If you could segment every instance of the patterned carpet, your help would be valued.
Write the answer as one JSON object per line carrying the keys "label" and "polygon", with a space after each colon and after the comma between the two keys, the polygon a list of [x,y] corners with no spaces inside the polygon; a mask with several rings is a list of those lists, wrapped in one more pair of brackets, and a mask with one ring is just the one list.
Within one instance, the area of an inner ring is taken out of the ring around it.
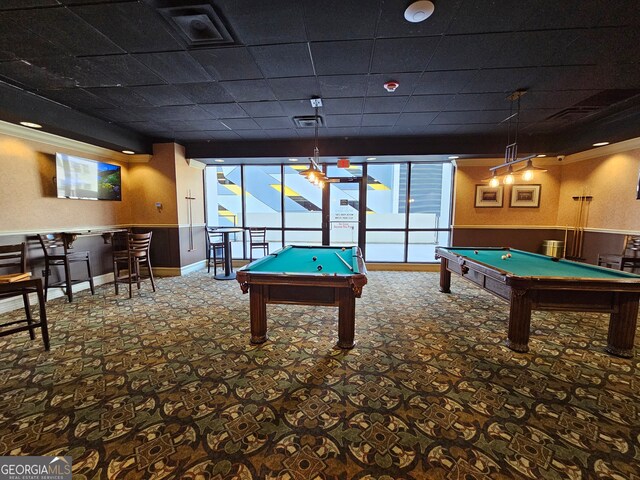
{"label": "patterned carpet", "polygon": [[41,340],[30,341],[26,333],[0,338],[0,455],[72,455],[74,478],[83,479],[405,479],[640,479],[640,359],[618,359],[603,353],[607,330],[606,315],[534,312],[530,354],[516,354],[503,346],[507,305],[460,279],[453,279],[451,296],[439,293],[437,273],[371,272],[362,299],[357,301],[356,348],[346,352],[335,349],[337,314],[335,307],[268,306],[269,342],[257,347],[249,344],[249,295],[242,295],[237,282],[219,282],[200,272],[185,277],[160,279],[156,295],[147,283],[131,301],[125,291],[116,297],[111,286],[99,287],[95,296],[81,291],[70,305],[61,298],[48,303],[52,349],[45,353]]}

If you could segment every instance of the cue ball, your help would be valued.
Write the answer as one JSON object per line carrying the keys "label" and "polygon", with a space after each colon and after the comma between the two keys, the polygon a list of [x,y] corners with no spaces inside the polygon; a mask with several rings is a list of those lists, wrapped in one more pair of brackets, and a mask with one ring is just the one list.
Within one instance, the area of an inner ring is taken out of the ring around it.
{"label": "cue ball", "polygon": [[323,265],[318,265],[317,268],[318,271],[321,271],[323,267],[321,266]]}
{"label": "cue ball", "polygon": [[313,259],[311,260],[316,261],[317,259],[317,257],[315,256],[311,258]]}
{"label": "cue ball", "polygon": [[506,255],[502,255],[502,260],[506,260],[507,258],[507,256]]}

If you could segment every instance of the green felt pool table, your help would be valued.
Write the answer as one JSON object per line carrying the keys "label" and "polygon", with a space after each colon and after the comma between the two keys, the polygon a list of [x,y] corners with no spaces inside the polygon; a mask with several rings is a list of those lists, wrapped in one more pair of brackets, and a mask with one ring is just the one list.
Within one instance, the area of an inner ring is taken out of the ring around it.
{"label": "green felt pool table", "polygon": [[239,269],[236,276],[244,294],[250,292],[251,343],[258,344],[267,341],[267,324],[266,305],[270,303],[338,306],[338,347],[348,349],[354,347],[355,313],[355,299],[360,297],[364,286],[367,282],[366,267],[359,247],[303,246],[287,246]]}
{"label": "green felt pool table", "polygon": [[606,351],[620,357],[632,357],[640,297],[640,276],[629,273],[507,248],[453,248],[437,247],[435,256],[441,260],[440,277],[441,292],[450,293],[451,271],[458,274],[508,302],[510,307],[506,345],[518,352],[528,352],[531,310],[610,312],[610,318]]}

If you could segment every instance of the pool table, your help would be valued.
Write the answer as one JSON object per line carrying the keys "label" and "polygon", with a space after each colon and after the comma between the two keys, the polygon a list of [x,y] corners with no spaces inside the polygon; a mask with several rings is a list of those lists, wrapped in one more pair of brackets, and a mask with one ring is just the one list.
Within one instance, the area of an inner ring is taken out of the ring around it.
{"label": "pool table", "polygon": [[366,267],[359,247],[305,246],[287,246],[239,269],[236,278],[244,294],[250,292],[251,343],[260,344],[267,340],[267,324],[266,305],[270,303],[275,304],[292,304],[338,306],[338,347],[348,349],[354,347],[355,311],[355,299],[360,297],[364,286],[367,282]]}
{"label": "pool table", "polygon": [[629,273],[507,248],[454,248],[436,247],[436,258],[441,259],[440,274],[440,291],[450,293],[451,271],[458,274],[508,302],[510,307],[506,345],[517,352],[528,352],[531,310],[604,312],[610,314],[606,352],[626,358],[632,358],[640,297],[640,276]]}

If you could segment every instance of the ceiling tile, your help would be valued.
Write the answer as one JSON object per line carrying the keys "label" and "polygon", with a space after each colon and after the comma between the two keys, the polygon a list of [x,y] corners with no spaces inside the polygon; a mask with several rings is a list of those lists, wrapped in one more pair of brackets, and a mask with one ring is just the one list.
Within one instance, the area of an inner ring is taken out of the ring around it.
{"label": "ceiling tile", "polygon": [[152,107],[138,107],[130,108],[129,110],[140,119],[158,121],[167,121],[171,122],[181,120],[191,121],[196,120],[210,119],[210,115],[201,108],[195,105],[189,106],[174,106]]}
{"label": "ceiling tile", "polygon": [[347,98],[327,99],[326,97],[323,101],[323,105],[322,112],[329,114],[361,114],[363,110],[363,98]]}
{"label": "ceiling tile", "polygon": [[311,105],[309,100],[308,99],[304,100],[291,100],[279,102],[287,115],[295,116],[304,115],[314,115],[314,109]]}
{"label": "ceiling tile", "polygon": [[238,130],[238,134],[241,138],[249,140],[262,139],[268,139],[270,138],[266,131],[262,130]]}
{"label": "ceiling tile", "polygon": [[[519,89],[529,86],[537,71],[537,68],[491,68],[491,69],[476,70],[472,81],[468,82],[464,88],[459,92],[464,93],[501,93],[510,94]],[[436,74],[440,72],[427,72],[430,74]],[[448,73],[459,73],[457,72],[445,72]]]}
{"label": "ceiling tile", "polygon": [[29,41],[25,41],[24,34],[19,24],[13,22],[7,18],[7,12],[0,14],[0,32],[2,32],[2,44],[0,48],[0,61],[5,61],[36,58],[49,55],[64,55],[64,50],[47,40],[36,35],[29,35]]}
{"label": "ceiling tile", "polygon": [[429,63],[427,69],[429,71],[448,70],[464,70],[480,68],[484,68],[492,66],[491,61],[505,46],[505,42],[508,38],[508,34],[502,34],[491,33],[487,34],[445,36],[439,43],[435,53]]}
{"label": "ceiling tile", "polygon": [[275,101],[265,101],[261,102],[244,102],[239,105],[253,118],[262,117],[277,117],[283,115],[284,111],[279,102]]}
{"label": "ceiling tile", "polygon": [[512,113],[508,110],[487,110],[483,111],[472,111],[444,112],[440,113],[433,121],[434,124],[468,124],[493,123],[497,124],[503,121]]}
{"label": "ceiling tile", "polygon": [[245,81],[229,81],[221,82],[221,85],[234,97],[237,102],[246,102],[261,101],[276,100],[273,92],[265,80],[247,80]]}
{"label": "ceiling tile", "polygon": [[270,79],[268,82],[277,99],[282,100],[309,99],[315,96],[320,96],[320,89],[316,77],[306,77],[302,78],[288,78]]}
{"label": "ceiling tile", "polygon": [[285,139],[298,138],[297,132],[293,129],[271,129],[267,130],[264,130],[268,137],[272,139]]}
{"label": "ceiling tile", "polygon": [[314,74],[313,66],[311,60],[307,43],[299,43],[295,44],[275,45],[250,47],[250,51],[257,63],[266,78],[291,77],[302,77]]}
{"label": "ceiling tile", "polygon": [[212,77],[218,80],[238,80],[259,79],[263,78],[262,73],[246,47],[228,47],[226,48],[200,50],[192,50],[190,53]]}
{"label": "ceiling tile", "polygon": [[222,123],[233,130],[252,130],[261,128],[254,120],[250,118],[231,118],[229,119],[224,119],[220,120]]}
{"label": "ceiling tile", "polygon": [[55,89],[69,87],[74,87],[75,83],[72,79],[52,71],[45,66],[37,65],[36,62],[12,61],[10,62],[0,62],[0,75],[14,84],[32,91],[39,89]]}
{"label": "ceiling tile", "polygon": [[[369,65],[373,43],[372,41],[341,41],[333,42],[311,43],[311,50],[316,73],[318,75],[352,74],[359,73],[367,73],[369,70]],[[335,54],[339,51],[339,55]]]}
{"label": "ceiling tile", "polygon": [[440,37],[426,37],[416,38],[388,39],[378,39],[375,44],[372,64],[371,69],[371,73],[388,73],[421,72],[425,69],[440,40]]}
{"label": "ceiling tile", "polygon": [[125,86],[146,85],[159,84],[163,83],[162,79],[130,55],[112,55],[110,56],[89,57],[84,59],[85,62],[93,67],[98,71],[102,72],[104,78],[112,78],[112,85],[117,86]]}
{"label": "ceiling tile", "polygon": [[255,118],[256,123],[263,129],[279,129],[294,128],[294,125],[292,119],[288,117],[269,117],[267,118]]}
{"label": "ceiling tile", "polygon": [[468,85],[474,85],[473,79],[478,75],[478,70],[459,70],[455,71],[442,71],[424,72],[415,89],[414,94],[420,95],[425,94],[454,94],[460,92]]}
{"label": "ceiling tile", "polygon": [[363,75],[336,75],[334,76],[322,76],[318,77],[322,96],[326,98],[347,97],[361,97],[366,94],[367,86],[367,77]]}
{"label": "ceiling tile", "polygon": [[200,120],[193,120],[171,121],[169,126],[176,132],[186,132],[203,131],[222,130],[227,129],[218,120],[208,119],[202,119]]}
{"label": "ceiling tile", "polygon": [[113,105],[126,109],[135,106],[149,107],[153,105],[143,97],[138,95],[131,89],[120,87],[103,87],[99,88],[90,88],[85,91]]}
{"label": "ceiling tile", "polygon": [[64,88],[66,89],[52,90],[44,90],[37,92],[45,97],[53,100],[57,102],[77,109],[82,111],[85,110],[111,108],[115,105],[111,103],[106,99],[100,98],[81,88]]}
{"label": "ceiling tile", "polygon": [[362,115],[326,115],[325,119],[327,127],[359,127],[362,121]]}
{"label": "ceiling tile", "polygon": [[402,113],[395,124],[403,126],[410,125],[408,126],[417,125],[429,125],[432,121],[439,114],[434,112],[429,112],[425,113]]}
{"label": "ceiling tile", "polygon": [[154,9],[142,2],[127,2],[125,3],[111,3],[70,7],[71,11],[79,16],[120,47],[130,53],[178,50],[183,48],[182,44],[171,34],[168,26],[159,13]]}
{"label": "ceiling tile", "polygon": [[210,114],[212,118],[243,118],[248,117],[247,113],[236,103],[221,103],[217,104],[202,104],[200,105],[204,110]]}
{"label": "ceiling tile", "polygon": [[156,85],[152,86],[146,86],[132,87],[131,90],[136,94],[142,97],[153,106],[186,105],[193,104],[194,102],[182,93],[173,85]]}
{"label": "ceiling tile", "polygon": [[375,126],[393,126],[396,122],[398,118],[399,114],[395,113],[391,114],[385,114],[372,113],[363,115],[362,122],[362,127]]}
{"label": "ceiling tile", "polygon": [[324,0],[320,2],[316,0],[304,0],[304,22],[310,41],[366,39],[373,38],[379,13],[377,8],[372,8],[372,0]]}
{"label": "ceiling tile", "polygon": [[358,136],[360,129],[359,127],[340,127],[334,128],[330,127],[326,129],[326,136],[330,138],[343,137],[347,138],[350,137],[354,137]]}
{"label": "ceiling tile", "polygon": [[428,20],[417,23],[408,22],[404,17],[404,11],[411,2],[401,2],[397,0],[381,0],[381,14],[379,19],[377,32],[380,37],[405,37],[439,35],[443,34],[447,29],[453,17],[460,7],[462,0],[449,0],[445,2],[435,2],[435,9],[432,15]]}
{"label": "ceiling tile", "polygon": [[176,88],[183,94],[189,98],[195,103],[201,103],[205,104],[220,103],[233,102],[233,98],[221,84],[214,82],[208,82],[204,83],[182,84],[176,86]]}
{"label": "ceiling tile", "polygon": [[448,108],[453,99],[457,97],[454,95],[413,95],[404,109],[405,112],[430,112],[439,111],[443,109]]}
{"label": "ceiling tile", "polygon": [[302,20],[303,15],[301,2],[293,2],[286,0],[271,0],[267,2],[260,0],[244,0],[240,3],[236,0],[218,0],[218,4],[221,12],[232,27],[240,43],[247,45],[255,45],[298,42],[307,41],[304,24]]}
{"label": "ceiling tile", "polygon": [[203,69],[201,65],[186,52],[165,52],[163,53],[139,54],[132,56],[137,60],[154,72],[166,82],[171,84],[180,83],[192,83],[203,82],[212,80],[211,76]]}
{"label": "ceiling tile", "polygon": [[126,53],[106,37],[85,22],[66,8],[60,7],[56,8],[20,10],[6,13],[3,17],[8,18],[39,37],[45,38],[67,54],[79,56],[84,55],[119,54]]}
{"label": "ceiling tile", "polygon": [[535,14],[537,7],[536,2],[517,3],[517,7],[511,0],[493,0],[489,2],[480,2],[472,0],[465,0],[457,10],[455,16],[446,30],[446,34],[463,34],[489,32],[514,31],[524,29],[528,20]]}
{"label": "ceiling tile", "polygon": [[7,10],[21,8],[26,8],[48,6],[55,6],[59,5],[58,0],[3,0],[0,4],[0,10]]}
{"label": "ceiling tile", "polygon": [[389,96],[387,97],[370,97],[365,100],[364,114],[377,113],[400,113],[406,105],[409,98],[408,96]]}

